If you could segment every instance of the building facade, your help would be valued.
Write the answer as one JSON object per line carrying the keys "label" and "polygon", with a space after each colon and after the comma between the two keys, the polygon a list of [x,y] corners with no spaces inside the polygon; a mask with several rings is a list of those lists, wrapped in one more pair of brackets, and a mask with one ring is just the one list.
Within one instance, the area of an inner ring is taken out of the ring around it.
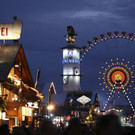
{"label": "building facade", "polygon": [[4,123],[8,124],[10,128],[14,127],[15,126],[20,126],[23,124],[27,125],[28,124],[32,122],[35,109],[38,109],[38,102],[42,100],[43,100],[44,97],[34,88],[34,84],[30,71],[25,55],[22,45],[16,45],[12,44],[14,45],[1,45],[0,48],[0,124]]}

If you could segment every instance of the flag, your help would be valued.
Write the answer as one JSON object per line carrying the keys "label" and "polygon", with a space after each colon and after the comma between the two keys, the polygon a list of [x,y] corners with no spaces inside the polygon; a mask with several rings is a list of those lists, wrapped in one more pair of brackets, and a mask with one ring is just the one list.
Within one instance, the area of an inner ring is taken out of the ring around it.
{"label": "flag", "polygon": [[37,70],[36,80],[34,88],[36,89],[38,84],[38,82],[40,75],[40,69]]}
{"label": "flag", "polygon": [[51,93],[49,96],[49,104],[51,104],[52,106],[53,102],[53,97]]}

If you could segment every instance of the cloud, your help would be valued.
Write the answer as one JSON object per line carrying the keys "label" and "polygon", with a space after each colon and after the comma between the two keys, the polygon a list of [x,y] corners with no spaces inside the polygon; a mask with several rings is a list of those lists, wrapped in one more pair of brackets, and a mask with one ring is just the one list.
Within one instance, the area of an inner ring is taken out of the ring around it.
{"label": "cloud", "polygon": [[95,19],[99,20],[97,19],[108,18],[115,18],[116,19],[121,18],[121,17],[117,15],[110,12],[104,11],[100,11],[96,10],[98,11],[94,10],[96,11],[92,10],[82,10],[73,12],[66,14],[68,13],[65,13],[65,17],[66,17],[74,19]]}

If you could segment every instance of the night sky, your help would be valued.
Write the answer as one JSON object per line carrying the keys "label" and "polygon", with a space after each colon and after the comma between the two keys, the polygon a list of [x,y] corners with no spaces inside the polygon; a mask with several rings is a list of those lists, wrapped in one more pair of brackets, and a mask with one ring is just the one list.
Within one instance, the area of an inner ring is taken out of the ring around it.
{"label": "night sky", "polygon": [[[65,46],[66,44],[64,37],[66,33],[66,28],[68,25],[72,25],[78,35],[77,38],[76,45],[82,47],[80,46],[86,45],[88,40],[93,40],[93,37],[98,36],[98,38],[100,34],[105,34],[108,32],[121,31],[119,32],[125,31],[135,33],[135,1],[133,0],[73,0],[26,0],[1,0],[0,17],[0,23],[12,23],[13,19],[11,17],[16,16],[23,21],[23,28],[20,43],[23,44],[24,49],[34,81],[36,76],[37,69],[40,67],[41,69],[41,74],[39,83],[45,83],[53,81],[55,85],[56,89],[58,93],[62,93],[62,78],[59,76],[62,72],[62,62],[61,64],[62,57],[62,53],[59,48]],[[81,88],[84,90],[91,90],[99,93],[101,100],[106,96],[106,91],[101,91],[102,88],[98,86],[98,75],[93,72],[92,68],[96,70],[102,70],[98,66],[89,61],[90,57],[100,65],[105,66],[104,61],[108,61],[111,59],[109,57],[116,59],[117,55],[113,54],[117,51],[115,49],[119,43],[114,41],[107,41],[107,45],[112,44],[109,48],[111,52],[111,56],[110,57],[103,42],[101,45],[95,47],[100,53],[96,54],[94,49],[90,51],[84,60],[83,59],[82,66],[82,71],[84,75],[82,79],[82,83]],[[135,47],[131,46],[135,43],[120,41],[120,45],[118,51],[119,58],[124,58],[128,60],[134,55]],[[131,64],[134,64],[135,58],[131,59]],[[101,61],[101,57],[97,54],[100,54],[104,57]],[[135,95],[135,91],[131,90],[133,93],[132,95]],[[130,44],[128,48],[126,44]],[[125,46],[125,50],[123,46]],[[131,99],[134,97],[132,96]]]}

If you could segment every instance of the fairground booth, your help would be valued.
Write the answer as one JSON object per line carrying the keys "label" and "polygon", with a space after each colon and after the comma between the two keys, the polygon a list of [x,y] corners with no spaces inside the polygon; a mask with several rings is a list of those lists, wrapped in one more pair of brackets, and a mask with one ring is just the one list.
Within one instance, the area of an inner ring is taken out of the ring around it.
{"label": "fairground booth", "polygon": [[33,79],[32,78],[24,52],[22,45],[1,45],[0,48],[0,118],[1,124],[3,123],[7,123],[10,127],[15,126],[21,125],[23,121],[23,123],[28,124],[32,122],[33,114],[34,109],[38,109],[38,102],[42,100],[43,100],[43,96],[34,87]]}
{"label": "fairground booth", "polygon": [[[0,24],[0,40],[4,42],[0,44],[0,125],[3,124],[8,124],[10,128],[14,127],[15,126],[20,126],[23,124],[27,125],[31,123],[33,119],[33,114],[37,115],[39,101],[43,100],[45,98],[38,91],[34,85],[34,84],[30,71],[25,55],[22,45],[18,44],[18,41],[20,37],[22,25],[22,21],[17,19],[17,17],[14,17],[14,20],[12,24]],[[5,41],[8,40],[14,40],[13,44],[6,44]]]}

